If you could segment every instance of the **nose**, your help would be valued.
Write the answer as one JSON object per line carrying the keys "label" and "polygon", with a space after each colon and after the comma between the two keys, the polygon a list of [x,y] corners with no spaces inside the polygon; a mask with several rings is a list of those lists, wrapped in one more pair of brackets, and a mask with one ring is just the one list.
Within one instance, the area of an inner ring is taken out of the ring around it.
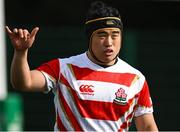
{"label": "nose", "polygon": [[112,36],[108,36],[105,43],[105,46],[109,47],[112,46],[113,41],[111,37]]}

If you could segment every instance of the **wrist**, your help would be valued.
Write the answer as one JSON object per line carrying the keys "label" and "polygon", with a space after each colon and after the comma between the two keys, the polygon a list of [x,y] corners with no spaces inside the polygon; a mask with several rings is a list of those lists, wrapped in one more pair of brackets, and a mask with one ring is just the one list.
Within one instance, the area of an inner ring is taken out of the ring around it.
{"label": "wrist", "polygon": [[14,56],[27,56],[28,50],[29,49],[23,50],[16,50],[15,48],[14,52]]}

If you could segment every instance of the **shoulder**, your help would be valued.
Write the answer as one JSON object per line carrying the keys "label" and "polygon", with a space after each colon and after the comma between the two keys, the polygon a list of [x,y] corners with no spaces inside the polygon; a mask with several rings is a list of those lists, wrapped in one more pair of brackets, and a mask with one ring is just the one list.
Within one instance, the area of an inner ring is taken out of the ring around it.
{"label": "shoulder", "polygon": [[118,63],[117,64],[119,68],[120,71],[123,72],[135,74],[139,76],[144,77],[143,73],[139,70],[128,63],[123,60],[119,58],[118,59]]}
{"label": "shoulder", "polygon": [[119,59],[118,62],[118,68],[115,68],[119,70],[118,71],[122,73],[127,73],[129,75],[133,75],[134,77],[133,83],[135,83],[135,81],[137,85],[138,83],[139,88],[143,88],[142,87],[146,81],[146,79],[144,75],[141,71],[134,67],[129,64],[121,59]]}
{"label": "shoulder", "polygon": [[81,53],[83,54],[80,54],[72,56],[66,58],[62,58],[58,59],[60,60],[60,64],[62,65],[67,64],[77,64],[84,63],[85,57],[85,53]]}

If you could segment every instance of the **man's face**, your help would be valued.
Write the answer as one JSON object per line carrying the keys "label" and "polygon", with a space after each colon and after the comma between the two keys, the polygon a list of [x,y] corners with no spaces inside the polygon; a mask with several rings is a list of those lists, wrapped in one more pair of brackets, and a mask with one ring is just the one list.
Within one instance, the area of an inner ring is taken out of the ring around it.
{"label": "man's face", "polygon": [[104,62],[105,65],[110,65],[114,64],[115,60],[114,59],[117,55],[118,54],[121,47],[121,32],[119,28],[102,28],[104,29],[100,29],[94,32],[91,41],[91,47],[94,54],[97,58],[99,60],[103,62]]}

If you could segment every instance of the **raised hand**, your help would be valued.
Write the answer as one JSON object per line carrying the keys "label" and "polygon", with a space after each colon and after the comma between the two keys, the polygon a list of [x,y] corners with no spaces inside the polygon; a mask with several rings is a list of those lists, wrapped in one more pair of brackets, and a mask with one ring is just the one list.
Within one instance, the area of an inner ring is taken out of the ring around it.
{"label": "raised hand", "polygon": [[8,26],[6,26],[6,32],[7,32],[12,44],[15,49],[15,50],[19,51],[23,51],[29,49],[32,45],[35,39],[35,37],[39,29],[38,27],[35,27],[31,32],[30,34],[29,31],[26,29],[20,29],[14,28],[13,31],[10,30]]}

